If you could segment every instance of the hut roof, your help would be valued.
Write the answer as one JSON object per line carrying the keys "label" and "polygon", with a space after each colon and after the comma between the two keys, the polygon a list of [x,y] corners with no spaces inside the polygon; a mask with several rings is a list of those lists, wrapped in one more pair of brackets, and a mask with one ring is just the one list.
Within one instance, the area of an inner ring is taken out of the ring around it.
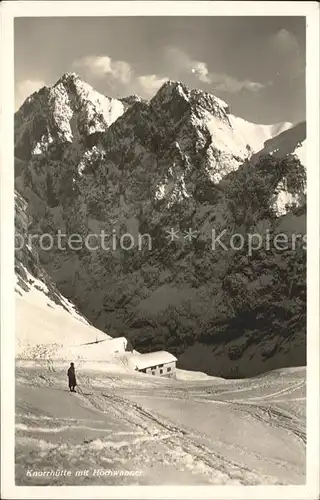
{"label": "hut roof", "polygon": [[139,370],[154,366],[161,364],[171,363],[169,362],[177,361],[177,358],[170,353],[165,351],[155,351],[157,352],[146,353],[132,356],[131,361]]}

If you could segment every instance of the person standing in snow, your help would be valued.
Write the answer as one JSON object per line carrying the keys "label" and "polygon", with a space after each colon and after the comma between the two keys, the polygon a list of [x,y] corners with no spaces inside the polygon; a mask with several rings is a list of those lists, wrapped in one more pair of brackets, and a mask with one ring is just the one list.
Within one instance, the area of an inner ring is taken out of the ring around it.
{"label": "person standing in snow", "polygon": [[75,390],[75,386],[77,385],[76,381],[76,377],[75,373],[74,362],[70,363],[70,366],[67,373],[68,378],[69,382],[69,388],[71,392],[76,392]]}

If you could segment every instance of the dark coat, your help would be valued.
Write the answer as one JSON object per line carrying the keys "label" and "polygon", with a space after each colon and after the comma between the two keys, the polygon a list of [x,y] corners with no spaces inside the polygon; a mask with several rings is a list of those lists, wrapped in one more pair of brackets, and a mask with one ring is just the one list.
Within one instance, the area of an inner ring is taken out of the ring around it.
{"label": "dark coat", "polygon": [[67,374],[69,379],[69,386],[76,386],[76,378],[75,371],[74,367],[69,367]]}

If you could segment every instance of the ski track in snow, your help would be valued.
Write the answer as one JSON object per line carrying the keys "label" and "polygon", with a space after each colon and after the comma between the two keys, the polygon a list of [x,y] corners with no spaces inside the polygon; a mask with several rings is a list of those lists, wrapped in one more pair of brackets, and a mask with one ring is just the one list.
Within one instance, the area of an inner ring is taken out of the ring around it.
{"label": "ski track in snow", "polygon": [[[153,484],[208,484],[215,485],[302,484],[305,480],[305,370],[300,371],[241,381],[217,380],[203,382],[155,379],[147,376],[132,378],[123,375],[81,374],[78,394],[70,394],[66,387],[63,372],[59,371],[44,378],[39,369],[24,368],[20,366],[17,370],[16,413],[16,480],[18,485]],[[141,470],[141,475],[136,477],[88,476],[74,476],[77,469]],[[51,469],[70,469],[74,473],[69,477],[26,477],[27,470],[46,470]]]}

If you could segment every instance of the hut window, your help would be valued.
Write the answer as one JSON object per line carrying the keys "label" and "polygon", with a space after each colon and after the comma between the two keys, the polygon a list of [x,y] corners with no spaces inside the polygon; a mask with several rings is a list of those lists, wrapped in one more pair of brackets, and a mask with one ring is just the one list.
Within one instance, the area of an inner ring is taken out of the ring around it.
{"label": "hut window", "polygon": [[160,374],[163,374],[163,369],[160,369]]}
{"label": "hut window", "polygon": [[171,371],[171,367],[168,367],[167,370],[167,372],[170,372]]}

